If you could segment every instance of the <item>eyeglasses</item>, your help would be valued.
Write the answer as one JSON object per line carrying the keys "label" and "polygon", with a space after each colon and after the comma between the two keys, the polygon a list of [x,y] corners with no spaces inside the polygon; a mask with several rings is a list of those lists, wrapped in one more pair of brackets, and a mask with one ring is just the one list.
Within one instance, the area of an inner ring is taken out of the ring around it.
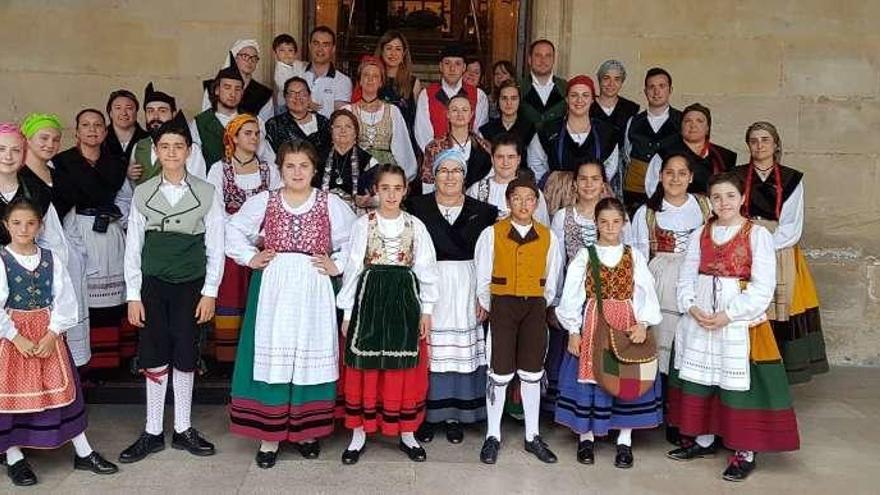
{"label": "eyeglasses", "polygon": [[297,98],[305,98],[309,97],[310,93],[307,91],[287,91],[285,94],[286,97]]}
{"label": "eyeglasses", "polygon": [[245,61],[255,63],[259,62],[260,58],[259,55],[251,55],[243,53],[239,53],[236,57],[240,58]]}
{"label": "eyeglasses", "polygon": [[437,176],[441,176],[452,177],[464,174],[463,170],[459,168],[451,169],[441,168],[434,174]]}
{"label": "eyeglasses", "polygon": [[511,204],[522,204],[529,205],[537,203],[537,198],[533,196],[525,197],[514,196],[509,199]]}

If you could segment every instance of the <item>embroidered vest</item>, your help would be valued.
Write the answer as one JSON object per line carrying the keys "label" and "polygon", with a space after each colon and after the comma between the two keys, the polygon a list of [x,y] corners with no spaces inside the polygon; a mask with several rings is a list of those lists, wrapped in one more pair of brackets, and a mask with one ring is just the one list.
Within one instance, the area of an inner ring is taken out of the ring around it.
{"label": "embroidered vest", "polygon": [[40,260],[35,270],[31,271],[20,265],[13,255],[4,248],[0,248],[0,257],[4,262],[9,293],[6,302],[5,308],[20,310],[35,310],[50,307],[53,301],[53,259],[51,251],[47,249],[40,249]]}
{"label": "embroidered vest", "polygon": [[[658,252],[667,253],[685,252],[687,248],[687,241],[692,232],[696,229],[680,231],[676,231],[664,229],[658,225],[656,218],[656,213],[651,207],[646,207],[646,222],[649,234],[649,245],[651,258]],[[704,223],[711,214],[711,208],[708,198],[702,195],[694,195],[695,198],[700,208]]]}
{"label": "embroidered vest", "polygon": [[596,243],[598,236],[598,232],[594,222],[590,221],[587,225],[582,225],[577,222],[575,217],[577,213],[573,205],[565,208],[565,214],[563,228],[565,237],[564,242],[567,260],[570,263],[580,250]]}
{"label": "embroidered vest", "polygon": [[[447,105],[450,99],[442,88],[442,83],[432,83],[426,90],[427,94],[429,115],[433,129],[435,138],[446,135],[448,131]],[[478,97],[477,88],[469,84],[462,82],[462,86],[458,94],[466,96],[470,102],[472,110],[471,127],[473,127]]]}
{"label": "embroidered vest", "polygon": [[494,252],[490,294],[500,296],[543,297],[546,280],[544,273],[550,244],[550,229],[535,221],[531,229],[523,239],[513,226],[511,220],[507,218],[498,222],[493,226],[494,234]]}
{"label": "embroidered vest", "polygon": [[246,200],[255,195],[268,190],[270,180],[269,165],[263,162],[259,162],[258,167],[260,178],[260,183],[258,187],[254,189],[246,190],[241,188],[236,184],[235,179],[234,164],[223,162],[223,195],[226,214],[227,213],[231,215],[237,213]]}
{"label": "embroidered vest", "polygon": [[[620,260],[615,267],[608,267],[600,262],[600,275],[602,286],[602,297],[606,300],[610,299],[619,300],[632,300],[634,292],[634,266],[631,249],[631,246],[625,245],[623,254]],[[595,282],[593,277],[588,273],[585,282],[586,293],[592,297],[596,294]]]}
{"label": "embroidered vest", "polygon": [[407,213],[401,213],[404,217],[404,229],[397,237],[386,237],[379,230],[377,212],[368,212],[368,233],[364,264],[369,265],[377,264],[385,265],[412,266],[414,261],[414,230],[412,220],[412,216]]}
{"label": "embroidered vest", "polygon": [[751,276],[752,255],[750,241],[750,234],[753,224],[747,220],[734,237],[722,244],[716,244],[711,236],[714,221],[708,222],[704,227],[700,240],[701,256],[699,268],[699,274],[721,277],[737,278],[741,280],[750,280]]}
{"label": "embroidered vest", "polygon": [[265,235],[265,247],[279,252],[298,253],[312,255],[325,254],[329,255],[331,251],[331,227],[328,204],[328,197],[326,192],[320,191],[316,192],[314,204],[308,211],[300,214],[294,214],[285,209],[280,189],[270,192],[264,221]]}

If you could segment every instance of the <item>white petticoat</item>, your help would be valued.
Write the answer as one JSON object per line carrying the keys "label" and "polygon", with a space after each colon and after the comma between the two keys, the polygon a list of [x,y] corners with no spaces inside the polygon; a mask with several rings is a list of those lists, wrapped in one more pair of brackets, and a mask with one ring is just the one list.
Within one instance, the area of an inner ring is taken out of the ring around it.
{"label": "white petticoat", "polygon": [[429,345],[430,365],[430,372],[443,372],[470,373],[487,364],[483,329],[476,317],[476,283],[474,260],[458,261],[438,261],[439,280],[438,284],[439,298],[434,307]]}

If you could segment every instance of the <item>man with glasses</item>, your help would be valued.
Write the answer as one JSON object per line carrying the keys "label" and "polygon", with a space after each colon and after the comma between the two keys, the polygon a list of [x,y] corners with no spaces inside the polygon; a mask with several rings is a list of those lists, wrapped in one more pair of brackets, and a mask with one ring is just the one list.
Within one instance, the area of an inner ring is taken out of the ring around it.
{"label": "man with glasses", "polygon": [[336,36],[334,31],[326,26],[318,26],[311,31],[309,39],[309,56],[310,62],[306,68],[304,76],[311,90],[312,98],[309,109],[316,111],[328,120],[333,111],[349,103],[352,92],[352,84],[349,77],[335,68],[334,64]]}
{"label": "man with glasses", "polygon": [[306,80],[299,77],[292,77],[285,82],[284,91],[287,112],[271,118],[266,124],[266,138],[273,150],[277,151],[283,143],[297,139],[308,140],[314,145],[319,154],[320,163],[324,163],[331,150],[331,131],[328,117],[310,110],[313,94]]}
{"label": "man with glasses", "polygon": [[[247,113],[259,117],[264,123],[275,114],[272,99],[272,90],[268,87],[253,79],[260,58],[259,51],[259,45],[255,39],[240,39],[235,42],[230,49],[232,56],[227,62],[227,66],[235,65],[242,76],[243,92],[238,108],[241,113]],[[211,98],[214,79],[203,81],[204,90],[202,110],[211,109]]]}

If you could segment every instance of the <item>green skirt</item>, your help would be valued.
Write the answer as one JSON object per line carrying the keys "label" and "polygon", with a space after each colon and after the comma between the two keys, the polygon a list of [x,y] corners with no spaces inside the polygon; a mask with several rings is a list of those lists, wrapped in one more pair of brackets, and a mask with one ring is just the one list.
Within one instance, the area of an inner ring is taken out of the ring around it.
{"label": "green skirt", "polygon": [[259,440],[299,442],[328,436],[332,433],[334,425],[334,411],[336,400],[336,381],[313,385],[273,384],[253,380],[255,324],[262,275],[262,271],[254,271],[250,280],[247,300],[233,374],[230,410],[231,423],[230,428],[232,433]]}
{"label": "green skirt", "polygon": [[356,369],[399,369],[414,368],[418,363],[419,322],[421,313],[418,282],[413,272],[407,266],[387,265],[368,265],[364,270],[358,282],[352,316],[347,334],[345,348],[345,365]]}

